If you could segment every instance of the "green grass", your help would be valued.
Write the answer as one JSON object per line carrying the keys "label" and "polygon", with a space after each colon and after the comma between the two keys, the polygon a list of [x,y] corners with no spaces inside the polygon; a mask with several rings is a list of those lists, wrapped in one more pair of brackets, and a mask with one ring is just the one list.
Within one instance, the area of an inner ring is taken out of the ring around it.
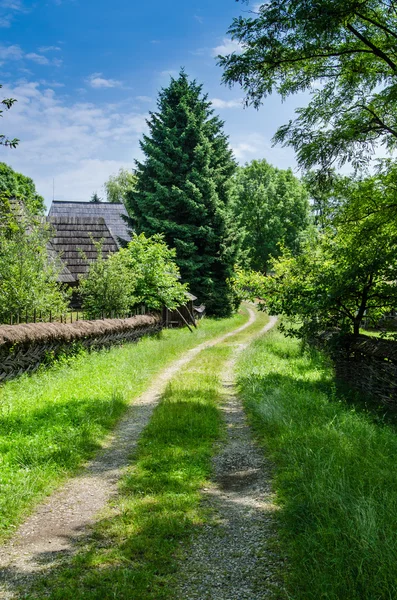
{"label": "green grass", "polygon": [[225,320],[203,320],[198,330],[191,334],[187,329],[164,331],[158,338],[146,338],[135,344],[129,344],[106,351],[83,355],[68,362],[32,375],[25,375],[0,387],[0,538],[9,536],[15,527],[37,502],[47,495],[67,477],[75,473],[82,464],[98,450],[106,435],[115,425],[125,411],[129,403],[142,392],[156,373],[186,350],[212,337],[219,335],[244,323],[248,317],[244,309],[241,314]]}
{"label": "green grass", "polygon": [[36,582],[34,591],[25,598],[49,598],[53,600],[106,600],[116,598],[120,600],[171,600],[175,598],[175,582],[177,578],[178,560],[190,535],[204,525],[208,516],[200,502],[200,489],[211,475],[211,462],[215,442],[222,437],[224,428],[219,409],[220,391],[220,378],[223,366],[232,353],[232,345],[246,339],[266,324],[267,316],[260,314],[256,323],[248,329],[217,346],[204,351],[171,381],[149,424],[142,434],[133,463],[121,482],[119,496],[108,509],[76,557],[69,559]]}
{"label": "green grass", "polygon": [[332,371],[321,355],[315,353],[310,357],[301,353],[298,342],[282,337],[279,332],[273,332],[251,346],[239,363],[239,387],[259,439],[275,464],[275,489],[280,507],[277,512],[280,552],[288,558],[289,568],[284,571],[289,600],[379,600],[397,598],[397,438],[395,429],[364,411],[347,403],[336,394]]}

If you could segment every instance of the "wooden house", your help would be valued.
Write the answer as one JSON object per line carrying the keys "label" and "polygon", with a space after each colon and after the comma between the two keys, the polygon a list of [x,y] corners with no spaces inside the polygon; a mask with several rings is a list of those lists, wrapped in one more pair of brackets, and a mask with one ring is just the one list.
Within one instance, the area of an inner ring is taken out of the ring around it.
{"label": "wooden house", "polygon": [[101,202],[97,203],[89,202],[85,202],[53,201],[48,215],[49,219],[58,218],[99,219],[103,219],[110,234],[119,248],[131,240],[131,235],[127,223],[128,215],[124,205],[121,203],[111,203]]}
{"label": "wooden house", "polygon": [[90,263],[95,261],[98,256],[98,249],[96,244],[100,243],[103,256],[105,257],[112,253],[117,252],[119,248],[115,240],[111,234],[103,218],[67,217],[49,217],[48,220],[54,231],[54,236],[51,242],[51,249],[61,258],[64,268],[60,275],[60,281],[76,287],[80,278],[88,272]]}

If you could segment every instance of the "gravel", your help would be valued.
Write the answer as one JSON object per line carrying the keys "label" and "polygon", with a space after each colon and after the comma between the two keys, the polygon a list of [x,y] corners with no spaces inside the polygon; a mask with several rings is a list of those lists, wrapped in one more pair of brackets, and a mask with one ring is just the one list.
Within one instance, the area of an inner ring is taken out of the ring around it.
{"label": "gravel", "polygon": [[[271,486],[272,466],[253,440],[242,405],[234,388],[234,365],[237,355],[243,351],[252,340],[239,346],[223,375],[223,395],[222,410],[227,429],[227,438],[214,459],[214,477],[209,487],[202,490],[204,506],[209,509],[210,521],[193,539],[182,560],[179,571],[176,598],[187,600],[255,600],[285,598],[277,573],[283,567],[281,558],[273,551],[271,542],[276,536],[274,518],[276,509]],[[272,318],[261,334],[273,327],[276,321]]]}

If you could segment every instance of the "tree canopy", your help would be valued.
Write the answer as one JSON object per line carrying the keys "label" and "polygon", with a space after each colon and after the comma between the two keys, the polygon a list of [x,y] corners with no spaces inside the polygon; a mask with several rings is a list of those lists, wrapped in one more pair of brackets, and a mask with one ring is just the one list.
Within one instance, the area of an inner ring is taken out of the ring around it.
{"label": "tree canopy", "polygon": [[336,326],[342,331],[357,334],[364,317],[369,323],[376,324],[382,316],[395,309],[397,302],[397,207],[395,199],[395,183],[397,175],[397,167],[393,165],[370,177],[344,178],[338,181],[335,188],[335,196],[338,200],[338,206],[324,231],[313,232],[312,237],[304,243],[302,253],[295,257],[288,251],[274,263],[275,275],[266,279],[263,293],[269,310],[275,314],[283,314],[303,324],[298,335],[310,334]]}
{"label": "tree canopy", "polygon": [[107,201],[113,203],[125,203],[126,201],[127,193],[134,190],[137,182],[137,178],[131,170],[121,168],[117,174],[110,176],[104,185],[106,191]]}
{"label": "tree canopy", "polygon": [[61,261],[53,254],[49,253],[48,244],[53,234],[50,228],[45,224],[40,216],[33,215],[18,201],[10,201],[4,194],[0,194],[0,323],[9,322],[10,315],[23,315],[27,313],[32,317],[34,311],[57,314],[65,312],[67,305],[67,296],[57,283],[59,273],[62,269]]}
{"label": "tree canopy", "polygon": [[8,165],[0,161],[0,193],[12,198],[17,198],[22,201],[29,213],[34,214],[43,214],[45,209],[44,198],[37,193],[34,182],[31,178],[27,177],[22,174],[15,171]]}
{"label": "tree canopy", "polygon": [[312,98],[307,107],[297,109],[297,118],[279,129],[274,139],[295,148],[300,166],[307,168],[315,166],[328,167],[335,163],[342,164],[349,160],[357,167],[368,161],[378,143],[392,151],[397,143],[397,8],[393,0],[272,0],[261,5],[258,13],[235,19],[229,31],[233,38],[241,44],[241,51],[219,58],[224,70],[224,81],[229,84],[239,83],[246,92],[246,103],[258,106],[270,93],[277,92],[284,98],[297,92],[310,91]]}
{"label": "tree canopy", "polygon": [[149,121],[149,135],[145,135],[140,145],[146,158],[143,163],[137,162],[137,183],[136,190],[127,194],[127,208],[135,220],[137,232],[144,232],[148,235],[162,233],[168,246],[176,249],[176,261],[180,269],[182,281],[189,283],[191,290],[206,304],[208,313],[220,316],[230,314],[234,300],[232,292],[227,282],[232,274],[238,248],[227,214],[227,207],[229,203],[229,180],[236,167],[221,120],[214,115],[210,103],[202,92],[202,86],[188,80],[187,75],[182,71],[177,79],[172,79],[170,85],[160,92],[157,112],[151,114]]}
{"label": "tree canopy", "polygon": [[259,161],[255,160],[248,164],[239,168],[233,178],[231,208],[235,223],[244,233],[242,244],[242,253],[245,257],[244,264],[252,269],[267,273],[271,259],[279,256],[281,252],[281,247],[288,248],[294,253],[298,252],[300,241],[300,235],[307,227],[309,223],[309,212],[308,195],[306,189],[294,175],[291,170],[280,170],[272,166],[265,160]]}
{"label": "tree canopy", "polygon": [[172,309],[185,303],[187,287],[180,282],[179,270],[175,262],[175,250],[169,249],[160,234],[149,237],[143,235],[134,235],[128,246],[104,259],[99,245],[99,252],[98,259],[92,264],[86,277],[80,281],[80,291],[83,301],[83,309],[88,317],[97,317],[104,314],[109,315],[113,314],[118,315],[126,314],[139,304],[144,304],[149,308],[158,310],[165,306]]}

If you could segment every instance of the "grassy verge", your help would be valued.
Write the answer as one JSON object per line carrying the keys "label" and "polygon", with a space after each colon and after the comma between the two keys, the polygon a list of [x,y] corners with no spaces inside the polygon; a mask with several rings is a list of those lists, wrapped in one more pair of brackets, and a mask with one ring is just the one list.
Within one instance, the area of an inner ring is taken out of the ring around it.
{"label": "grassy verge", "polygon": [[0,537],[6,537],[37,501],[50,492],[66,477],[76,472],[83,462],[93,455],[105,437],[125,411],[128,404],[141,393],[156,373],[186,350],[210,338],[226,332],[244,323],[248,317],[244,309],[241,314],[225,320],[204,320],[192,335],[187,329],[165,331],[157,338],[146,338],[137,343],[78,357],[63,365],[5,383],[0,389]]}
{"label": "grassy verge", "polygon": [[397,437],[394,429],[371,415],[344,402],[343,398],[336,396],[332,372],[319,353],[309,357],[301,354],[298,343],[273,332],[253,345],[239,363],[239,386],[251,419],[259,438],[276,465],[275,489],[281,509],[277,515],[279,526],[281,550],[289,558],[289,568],[285,574],[289,598],[296,600],[324,599],[331,600],[370,600],[397,598],[397,471],[395,466],[397,451]]}
{"label": "grassy verge", "polygon": [[223,426],[219,410],[220,378],[223,366],[232,353],[232,344],[243,341],[266,324],[267,317],[261,314],[254,325],[219,345],[204,351],[172,380],[141,438],[133,464],[121,482],[119,498],[108,508],[89,539],[74,559],[66,559],[64,564],[37,582],[33,594],[27,597],[69,600],[75,599],[104,600],[115,598],[122,600],[170,600],[175,598],[175,580],[181,547],[195,529],[203,526],[208,516],[200,503],[200,489],[211,475],[211,458],[214,451],[214,442],[222,437]]}

